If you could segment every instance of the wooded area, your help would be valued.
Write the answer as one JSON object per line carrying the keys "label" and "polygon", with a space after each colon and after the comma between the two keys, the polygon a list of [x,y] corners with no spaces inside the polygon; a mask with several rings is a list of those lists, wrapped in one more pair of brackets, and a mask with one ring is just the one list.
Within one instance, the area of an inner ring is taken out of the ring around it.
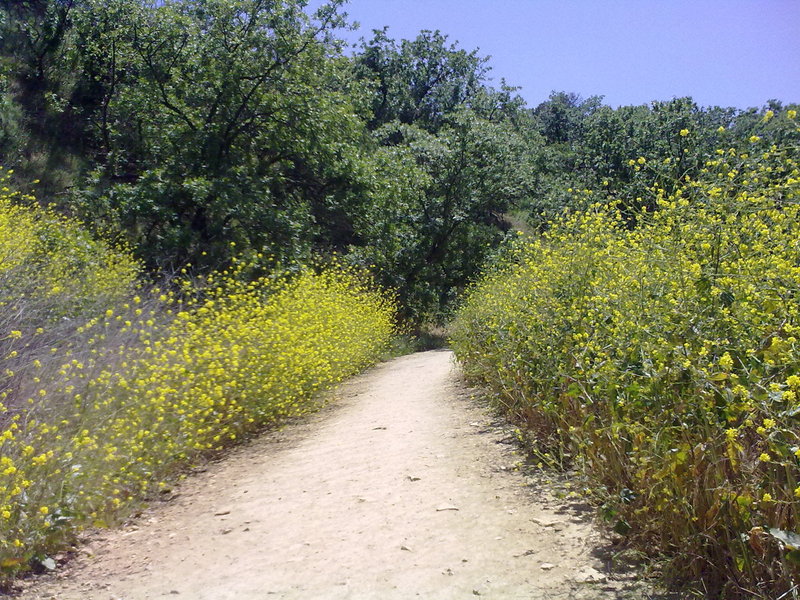
{"label": "wooded area", "polygon": [[[423,31],[414,40],[392,40],[385,30],[368,33],[354,53],[346,53],[337,34],[348,23],[340,0],[330,2],[309,17],[302,1],[244,0],[27,0],[5,4],[0,11],[0,163],[15,170],[16,185],[28,189],[35,180],[38,200],[84,221],[103,236],[125,241],[150,268],[173,271],[190,263],[198,270],[225,266],[233,256],[267,256],[285,265],[307,262],[313,256],[337,253],[372,270],[382,285],[398,291],[405,316],[415,321],[440,320],[511,229],[541,230],[554,215],[585,202],[575,191],[588,189],[607,197],[624,199],[633,216],[645,189],[655,182],[669,190],[687,176],[696,176],[717,147],[742,146],[754,134],[779,141],[781,129],[764,126],[764,113],[785,108],[777,100],[760,109],[703,108],[687,97],[613,109],[600,98],[557,92],[535,108],[528,108],[512,86],[491,81],[488,59],[452,44],[442,32]],[[647,166],[630,161],[646,155]]]}

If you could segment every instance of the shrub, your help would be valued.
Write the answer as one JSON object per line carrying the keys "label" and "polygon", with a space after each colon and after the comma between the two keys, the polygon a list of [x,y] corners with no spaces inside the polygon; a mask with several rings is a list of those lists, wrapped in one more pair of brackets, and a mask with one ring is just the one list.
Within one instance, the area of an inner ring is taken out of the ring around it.
{"label": "shrub", "polygon": [[2,317],[13,318],[17,329],[26,326],[38,326],[92,312],[97,307],[114,303],[129,293],[135,285],[141,267],[125,250],[93,237],[75,220],[60,215],[48,208],[42,208],[37,205],[33,196],[10,190],[7,186],[12,170],[3,174],[0,166],[0,305]]}
{"label": "shrub", "polygon": [[[92,238],[77,221],[59,215],[49,209],[37,206],[33,197],[9,189],[7,185],[12,171],[0,175],[0,361],[0,402],[16,407],[32,377],[27,377],[25,367],[35,361],[51,362],[53,345],[64,347],[77,342],[75,335],[76,321],[90,318],[108,306],[119,303],[134,290],[140,265],[126,252],[104,241]],[[0,427],[8,417],[0,413]]]}
{"label": "shrub", "polygon": [[796,532],[800,526],[800,342],[800,220],[800,177],[796,144],[763,148],[756,137],[749,152],[721,151],[707,163],[703,182],[686,177],[673,194],[651,188],[653,212],[638,213],[634,229],[612,201],[559,219],[542,238],[517,241],[507,260],[474,287],[452,326],[452,345],[467,374],[489,386],[498,402],[539,438],[540,450],[570,461],[587,475],[589,489],[616,530],[651,553],[669,557],[674,579],[700,579],[710,597],[776,597],[800,583]]}

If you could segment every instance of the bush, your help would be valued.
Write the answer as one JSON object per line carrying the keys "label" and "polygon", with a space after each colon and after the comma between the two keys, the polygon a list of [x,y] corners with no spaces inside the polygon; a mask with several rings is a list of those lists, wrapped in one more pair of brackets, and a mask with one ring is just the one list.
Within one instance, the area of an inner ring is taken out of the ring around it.
{"label": "bush", "polygon": [[[51,348],[55,345],[64,348],[76,342],[74,335],[77,321],[90,318],[108,306],[119,303],[135,289],[139,264],[127,253],[103,241],[92,238],[77,221],[63,217],[48,209],[37,207],[34,197],[7,188],[10,172],[0,175],[0,362],[0,401],[10,407],[18,407],[27,389],[35,383],[25,368],[35,361],[50,363],[54,357]],[[0,427],[9,417],[0,412]]]}
{"label": "bush", "polygon": [[5,316],[13,316],[19,328],[25,325],[38,325],[91,312],[93,308],[115,302],[129,293],[135,284],[141,267],[126,251],[94,238],[78,222],[36,205],[33,196],[10,190],[7,185],[13,171],[3,172],[0,166],[0,306]]}
{"label": "bush", "polygon": [[672,195],[653,187],[651,202],[658,210],[635,215],[636,229],[612,202],[558,219],[543,238],[517,241],[504,264],[475,285],[452,326],[452,345],[467,374],[487,385],[501,404],[536,436],[542,453],[571,462],[585,473],[591,493],[614,529],[651,553],[669,557],[675,580],[700,579],[710,597],[776,597],[800,583],[796,533],[800,524],[800,341],[800,193],[797,144],[766,147],[755,137],[748,152],[722,151],[708,163],[701,183],[687,177]]}

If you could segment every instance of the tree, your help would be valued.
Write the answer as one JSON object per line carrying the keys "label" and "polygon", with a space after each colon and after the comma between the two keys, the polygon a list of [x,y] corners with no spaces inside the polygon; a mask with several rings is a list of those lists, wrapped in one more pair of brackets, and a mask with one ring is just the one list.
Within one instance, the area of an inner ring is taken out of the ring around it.
{"label": "tree", "polygon": [[336,59],[337,44],[330,39],[330,31],[342,24],[336,2],[323,8],[315,21],[305,15],[301,1],[273,2],[265,0],[178,0],[146,6],[132,0],[92,1],[79,22],[82,58],[99,89],[92,94],[97,100],[92,121],[98,145],[97,168],[79,199],[80,210],[114,229],[126,231],[149,263],[218,262],[228,256],[230,244],[287,258],[308,252],[312,238],[331,241],[337,236],[324,230],[338,203],[353,200],[364,126],[350,97],[352,91]]}
{"label": "tree", "polygon": [[411,320],[439,319],[463,289],[477,274],[487,258],[510,228],[504,216],[510,208],[529,192],[528,151],[524,141],[508,123],[494,123],[479,117],[470,108],[462,107],[449,115],[436,135],[422,128],[397,122],[388,124],[375,131],[385,157],[391,157],[400,181],[401,194],[385,199],[382,209],[369,213],[374,220],[378,214],[383,217],[365,230],[366,246],[357,251],[357,255],[377,265],[382,273],[390,276],[384,283],[399,290],[401,302]]}
{"label": "tree", "polygon": [[[637,106],[623,106],[616,109],[601,104],[598,97],[583,101],[578,95],[561,93],[553,95],[533,111],[534,124],[547,142],[540,152],[541,175],[534,200],[529,207],[532,223],[543,228],[553,216],[566,208],[585,208],[587,203],[606,198],[622,202],[621,206],[633,227],[642,208],[654,210],[652,187],[656,186],[668,194],[684,184],[687,176],[696,178],[702,174],[706,163],[720,146],[740,145],[758,130],[762,130],[764,111],[743,112],[719,107],[701,108],[690,98],[678,98]],[[576,190],[591,190],[591,194],[575,193]],[[777,127],[774,136],[782,135]]]}
{"label": "tree", "polygon": [[438,32],[424,31],[414,40],[393,41],[384,30],[375,31],[372,41],[362,41],[361,52],[354,57],[354,76],[370,85],[372,113],[368,123],[378,147],[380,180],[394,182],[375,194],[367,222],[358,222],[365,245],[352,249],[351,257],[379,266],[383,283],[398,290],[407,316],[413,320],[440,319],[458,294],[477,273],[508,230],[507,211],[529,193],[531,176],[529,143],[535,138],[530,135],[523,101],[503,82],[499,91],[487,87],[487,59],[447,43],[447,37]]}
{"label": "tree", "polygon": [[15,166],[20,181],[27,183],[34,179],[41,179],[40,192],[50,196],[73,184],[72,176],[73,164],[80,162],[85,138],[81,119],[75,113],[69,101],[76,80],[80,78],[80,69],[76,67],[71,50],[74,39],[72,24],[82,0],[22,0],[0,4],[0,99],[0,118],[4,138],[0,143],[0,161]]}
{"label": "tree", "polygon": [[578,94],[562,92],[552,92],[548,100],[537,106],[532,112],[538,124],[539,130],[548,144],[567,144],[575,142],[581,138],[583,131],[583,123],[588,118],[601,106],[602,96],[593,96],[585,100]]}
{"label": "tree", "polygon": [[59,78],[64,76],[64,70],[59,62],[63,59],[65,42],[70,26],[76,0],[22,0],[14,2],[6,2],[0,9],[0,55],[8,60],[25,105],[36,111],[32,116],[40,118],[46,106],[46,93],[57,91]]}
{"label": "tree", "polygon": [[362,41],[361,53],[355,56],[355,72],[358,77],[370,81],[373,86],[372,115],[369,125],[374,130],[382,125],[396,121],[421,127],[434,133],[443,125],[448,114],[471,101],[483,90],[489,69],[486,65],[489,59],[479,57],[477,51],[467,52],[453,44],[447,45],[447,36],[438,31],[423,31],[413,40],[402,40],[400,44],[389,38],[385,29],[373,31],[374,37],[369,41]]}

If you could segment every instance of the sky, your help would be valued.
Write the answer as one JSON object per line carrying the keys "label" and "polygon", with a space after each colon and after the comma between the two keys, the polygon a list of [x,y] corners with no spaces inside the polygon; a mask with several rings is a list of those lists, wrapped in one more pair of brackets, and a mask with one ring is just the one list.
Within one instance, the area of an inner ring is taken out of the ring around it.
{"label": "sky", "polygon": [[741,108],[764,105],[770,98],[800,104],[800,0],[350,0],[344,10],[361,25],[358,31],[339,34],[353,44],[362,36],[371,37],[371,31],[388,25],[390,38],[414,38],[421,29],[440,30],[465,50],[479,49],[480,56],[490,55],[492,86],[504,78],[508,84],[521,87],[519,92],[531,107],[545,101],[552,91],[575,92],[584,97],[602,95],[606,105],[617,106],[690,96],[701,106],[730,106]]}

